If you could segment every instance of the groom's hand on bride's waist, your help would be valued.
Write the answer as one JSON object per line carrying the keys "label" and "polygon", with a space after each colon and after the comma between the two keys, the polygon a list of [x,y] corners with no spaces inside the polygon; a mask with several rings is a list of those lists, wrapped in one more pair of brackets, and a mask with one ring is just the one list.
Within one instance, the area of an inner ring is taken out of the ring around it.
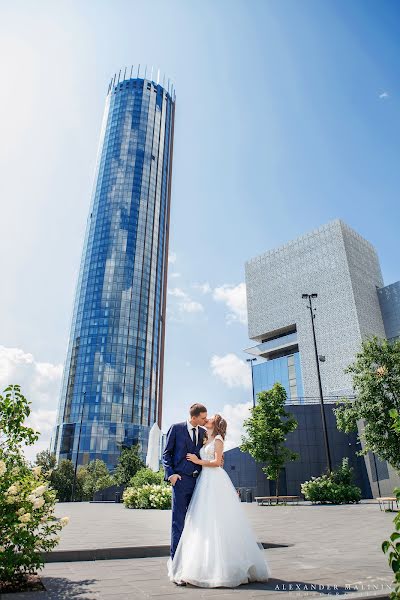
{"label": "groom's hand on bride's waist", "polygon": [[177,474],[174,474],[170,476],[169,475],[168,479],[171,483],[173,487],[174,486],[179,478],[180,479],[181,479],[181,475]]}

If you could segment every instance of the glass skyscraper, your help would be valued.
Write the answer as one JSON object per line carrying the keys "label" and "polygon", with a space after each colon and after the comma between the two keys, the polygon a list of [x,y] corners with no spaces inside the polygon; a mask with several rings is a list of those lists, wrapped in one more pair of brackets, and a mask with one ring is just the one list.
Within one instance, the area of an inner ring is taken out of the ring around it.
{"label": "glass skyscraper", "polygon": [[94,185],[74,303],[69,343],[63,376],[54,446],[58,459],[67,458],[84,465],[97,458],[104,460],[111,469],[116,465],[121,449],[140,442],[143,457],[147,450],[148,432],[155,421],[161,428],[168,244],[175,101],[174,91],[150,79],[124,76],[121,81],[113,79],[109,85],[100,139]]}

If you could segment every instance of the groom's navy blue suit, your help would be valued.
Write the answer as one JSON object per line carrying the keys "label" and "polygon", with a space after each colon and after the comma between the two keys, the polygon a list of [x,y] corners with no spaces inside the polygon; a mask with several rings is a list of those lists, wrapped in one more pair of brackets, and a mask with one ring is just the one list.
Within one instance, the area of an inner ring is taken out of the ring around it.
{"label": "groom's navy blue suit", "polygon": [[172,489],[172,522],[171,545],[171,558],[173,558],[180,538],[183,530],[186,513],[193,493],[196,482],[196,478],[200,472],[202,467],[186,459],[186,453],[196,454],[200,458],[200,450],[203,444],[205,430],[199,426],[197,445],[195,445],[191,437],[187,428],[187,423],[183,422],[171,426],[167,433],[166,444],[163,454],[163,464],[165,471],[165,481],[170,476],[174,474],[180,474],[182,479],[178,479]]}

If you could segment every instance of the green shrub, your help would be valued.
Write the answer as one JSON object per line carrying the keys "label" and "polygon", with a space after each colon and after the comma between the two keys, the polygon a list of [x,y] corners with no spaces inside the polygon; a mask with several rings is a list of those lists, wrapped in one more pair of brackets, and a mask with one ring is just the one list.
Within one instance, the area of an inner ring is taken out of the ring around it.
{"label": "green shrub", "polygon": [[[390,536],[389,540],[384,541],[381,546],[384,553],[388,553],[388,560],[395,576],[394,584],[395,586],[393,591],[390,596],[391,600],[400,598],[400,512],[394,517],[395,531]],[[400,502],[400,487],[394,488],[394,493],[398,501]]]}
{"label": "green shrub", "polygon": [[[389,565],[392,569],[394,574],[394,590],[390,595],[390,599],[393,600],[400,598],[400,512],[395,516],[394,521],[395,531],[390,535],[389,540],[384,541],[381,546],[383,552],[388,555],[388,559]],[[400,413],[395,409],[393,409],[388,412],[393,420],[392,427],[400,434]],[[400,487],[395,487],[393,492],[398,502],[400,502]]]}
{"label": "green shrub", "polygon": [[0,581],[16,586],[24,579],[26,574],[33,574],[45,564],[41,553],[51,551],[58,543],[60,538],[57,534],[68,521],[67,516],[60,520],[54,514],[56,495],[54,490],[49,489],[49,482],[43,475],[41,466],[30,468],[22,452],[23,445],[31,445],[39,438],[39,433],[23,423],[30,413],[30,402],[21,394],[19,385],[10,385],[4,391],[4,396],[0,394]]}
{"label": "green shrub", "polygon": [[351,483],[353,472],[353,468],[348,466],[348,457],[342,459],[342,464],[335,470],[328,474],[325,474],[319,477],[313,477],[308,481],[301,484],[301,491],[306,500],[313,502],[328,503],[338,504],[359,502],[361,498],[361,492],[360,488]]}
{"label": "green shrub", "polygon": [[167,485],[164,479],[164,471],[165,470],[161,469],[157,472],[155,472],[149,468],[142,468],[130,479],[129,486],[136,488],[140,487],[146,484],[150,484]]}
{"label": "green shrub", "polygon": [[172,490],[170,486],[153,484],[144,484],[143,486],[135,488],[131,487],[126,488],[123,494],[123,501],[126,508],[149,509],[170,509],[172,502]]}
{"label": "green shrub", "polygon": [[48,487],[48,482],[41,475],[39,466],[32,470],[22,463],[12,466],[3,453],[3,460],[0,459],[0,540],[0,580],[4,581],[13,582],[20,580],[26,573],[34,573],[44,565],[40,552],[52,550],[61,540],[57,534],[68,521],[67,517],[59,521],[54,514],[54,510],[56,502],[56,493]]}

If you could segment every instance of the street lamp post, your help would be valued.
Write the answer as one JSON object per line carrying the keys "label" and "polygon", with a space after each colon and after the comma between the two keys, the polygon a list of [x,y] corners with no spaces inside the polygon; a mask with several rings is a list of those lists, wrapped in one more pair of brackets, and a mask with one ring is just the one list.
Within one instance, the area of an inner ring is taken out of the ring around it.
{"label": "street lamp post", "polygon": [[379,477],[377,465],[375,453],[372,451],[373,458],[374,462],[375,472],[377,484],[379,497],[381,497],[381,493]]}
{"label": "street lamp post", "polygon": [[85,402],[85,393],[87,392],[84,392],[84,400],[81,408],[80,423],[78,438],[78,442],[77,447],[75,463],[74,471],[74,475],[71,496],[71,502],[75,501],[74,500],[76,486],[77,472],[79,454],[80,444],[82,426],[83,414]]}
{"label": "street lamp post", "polygon": [[[330,473],[332,469],[330,451],[327,430],[323,396],[321,378],[318,353],[315,330],[314,322],[315,316],[315,310],[312,305],[312,299],[318,296],[315,292],[314,294],[302,294],[302,299],[307,299],[310,303],[306,306],[310,311],[314,346],[318,380],[319,392],[320,398],[321,414],[325,447],[328,470]],[[321,360],[324,361],[326,358],[321,356]]]}
{"label": "street lamp post", "polygon": [[251,369],[252,387],[253,406],[254,409],[255,405],[255,401],[254,386],[253,364],[253,363],[258,359],[256,358],[250,358],[245,360],[249,363],[250,363]]}

